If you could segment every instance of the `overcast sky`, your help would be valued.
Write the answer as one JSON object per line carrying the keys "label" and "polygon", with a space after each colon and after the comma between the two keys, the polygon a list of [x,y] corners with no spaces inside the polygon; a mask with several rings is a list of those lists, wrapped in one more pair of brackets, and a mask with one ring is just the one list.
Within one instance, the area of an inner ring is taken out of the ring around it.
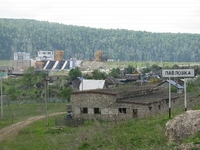
{"label": "overcast sky", "polygon": [[200,0],[0,0],[0,18],[18,18],[33,19],[45,21],[62,23],[68,25],[73,25],[91,27],[109,29],[126,29],[138,31],[164,32],[183,33],[200,33]]}

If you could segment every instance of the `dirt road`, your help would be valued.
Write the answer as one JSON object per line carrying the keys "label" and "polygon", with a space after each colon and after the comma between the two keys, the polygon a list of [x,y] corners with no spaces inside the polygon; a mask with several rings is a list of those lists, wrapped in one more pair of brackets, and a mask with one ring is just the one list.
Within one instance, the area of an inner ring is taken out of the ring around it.
{"label": "dirt road", "polygon": [[[4,140],[12,136],[12,135],[16,135],[21,130],[25,127],[34,122],[35,121],[45,118],[45,116],[43,115],[39,116],[32,117],[26,120],[13,124],[4,128],[0,130],[0,141]],[[57,112],[59,113],[54,113],[47,115],[50,116],[54,116],[64,114],[66,114],[66,112]]]}

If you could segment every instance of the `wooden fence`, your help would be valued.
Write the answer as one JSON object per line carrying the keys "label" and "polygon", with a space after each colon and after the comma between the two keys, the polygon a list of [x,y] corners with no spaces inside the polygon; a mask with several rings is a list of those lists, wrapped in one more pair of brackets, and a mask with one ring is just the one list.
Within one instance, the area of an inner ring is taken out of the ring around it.
{"label": "wooden fence", "polygon": [[65,126],[76,127],[84,125],[84,118],[70,118],[64,117],[62,118],[56,118],[55,121],[55,126]]}

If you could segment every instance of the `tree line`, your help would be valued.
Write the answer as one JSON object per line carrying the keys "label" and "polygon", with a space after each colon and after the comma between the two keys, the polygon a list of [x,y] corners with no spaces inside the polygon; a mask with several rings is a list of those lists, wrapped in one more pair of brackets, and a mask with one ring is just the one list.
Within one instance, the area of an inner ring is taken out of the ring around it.
{"label": "tree line", "polygon": [[36,57],[39,50],[47,50],[51,51],[60,50],[64,50],[66,60],[73,57],[84,60],[93,60],[96,51],[101,50],[105,56],[109,59],[125,61],[148,61],[187,62],[199,62],[200,58],[200,38],[199,34],[179,33],[155,33],[143,31],[137,31],[121,29],[99,29],[80,26],[67,25],[56,23],[52,23],[45,21],[40,21],[24,19],[0,19],[0,60],[12,60],[14,52],[29,52],[32,58]]}

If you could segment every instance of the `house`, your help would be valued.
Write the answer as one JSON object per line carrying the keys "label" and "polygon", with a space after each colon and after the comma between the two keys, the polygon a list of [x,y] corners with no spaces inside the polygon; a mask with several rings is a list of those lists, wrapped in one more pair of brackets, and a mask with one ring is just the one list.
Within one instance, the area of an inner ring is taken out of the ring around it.
{"label": "house", "polygon": [[175,86],[177,88],[177,92],[180,93],[183,91],[184,87],[176,82],[172,80],[166,80],[156,86],[161,87],[165,87],[165,88],[169,86],[169,82],[174,88]]}
{"label": "house", "polygon": [[[93,90],[87,90],[72,92],[70,101],[71,109],[73,113],[73,117],[78,118],[90,119],[113,120],[122,120],[136,118],[141,118],[166,111],[168,110],[168,102],[169,100],[167,91],[162,89],[155,86],[139,86],[141,87],[133,86],[131,87],[127,86],[123,86],[123,87],[103,89]],[[172,105],[181,106],[184,108],[184,105],[181,98],[182,94],[176,93],[172,93],[171,97]]]}
{"label": "house", "polygon": [[137,69],[132,73],[135,75],[142,75],[142,72],[138,69]]}
{"label": "house", "polygon": [[4,72],[8,74],[11,74],[14,69],[12,68],[14,67],[6,66],[0,66],[0,72]]}
{"label": "house", "polygon": [[107,87],[106,85],[106,81],[104,80],[97,80],[89,79],[85,79],[82,77],[77,77],[76,79],[69,81],[70,82],[66,85],[69,87],[70,87],[76,91],[89,90],[98,89],[102,89]]}
{"label": "house", "polygon": [[150,82],[153,83],[153,84],[162,82],[161,78],[159,78],[161,77],[157,75],[153,75],[149,77]]}
{"label": "house", "polygon": [[14,70],[19,70],[17,71],[21,70],[24,70],[30,67],[31,65],[30,53],[24,52],[14,52],[14,56],[13,65]]}
{"label": "house", "polygon": [[183,79],[178,79],[177,83],[178,81],[178,85],[179,83],[181,86],[185,86],[184,85],[185,80],[186,82],[194,80],[191,78],[185,78]]}
{"label": "house", "polygon": [[75,79],[71,81],[68,81],[70,82],[66,85],[72,88],[73,90],[78,91],[79,89],[80,84],[81,82],[80,78],[76,78],[78,79]]}
{"label": "house", "polygon": [[139,79],[140,79],[140,74],[125,74],[124,79],[131,81],[135,81]]}
{"label": "house", "polygon": [[121,80],[117,79],[116,79],[112,77],[107,77],[105,80],[106,88],[109,88],[114,87],[120,84],[122,84],[124,83],[119,81]]}
{"label": "house", "polygon": [[80,85],[79,84],[79,89],[80,91],[87,90],[97,89],[101,89],[105,88],[105,80],[96,80],[82,79]]}

